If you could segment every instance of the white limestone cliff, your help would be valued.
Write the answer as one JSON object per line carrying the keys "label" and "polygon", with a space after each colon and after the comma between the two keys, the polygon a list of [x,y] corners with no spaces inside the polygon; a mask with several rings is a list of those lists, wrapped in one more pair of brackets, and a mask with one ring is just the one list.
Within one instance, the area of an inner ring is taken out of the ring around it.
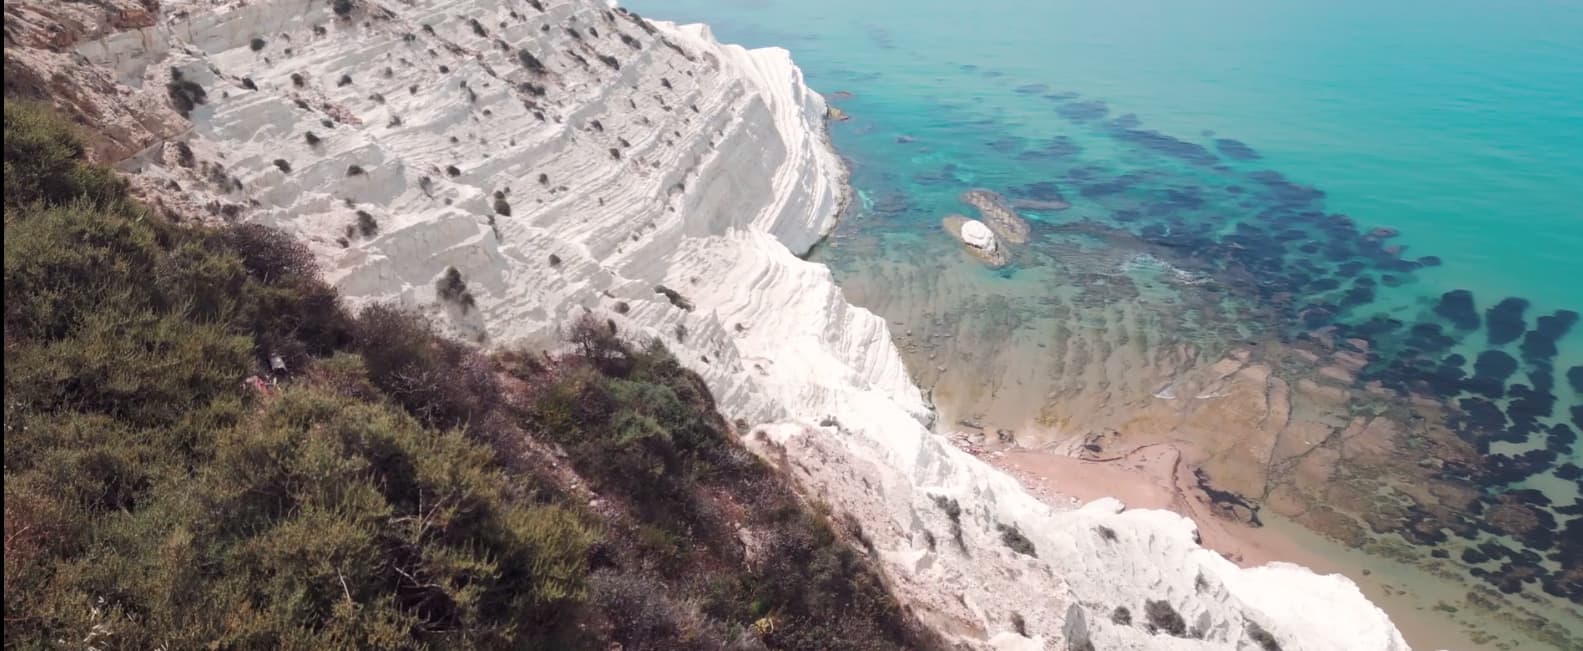
{"label": "white limestone cliff", "polygon": [[[330,280],[353,302],[394,301],[421,309],[463,336],[496,345],[551,346],[566,323],[588,311],[615,322],[626,336],[659,337],[708,381],[724,414],[755,426],[749,441],[799,479],[807,492],[861,522],[899,596],[930,624],[974,649],[1258,649],[1261,629],[1283,649],[1406,650],[1391,622],[1347,580],[1283,564],[1245,570],[1198,546],[1192,522],[1165,511],[1127,511],[1112,499],[1061,512],[1031,497],[1015,481],[931,433],[932,412],[908,374],[883,319],[846,302],[827,268],[798,259],[831,228],[845,201],[845,171],[823,136],[824,100],[805,86],[787,51],[720,45],[705,26],[650,23],[590,0],[359,0],[340,18],[329,0],[167,1],[154,24],[111,33],[77,44],[78,64],[117,81],[124,96],[104,110],[166,95],[172,68],[207,92],[185,127],[124,164],[145,196],[176,214],[253,220],[283,228],[309,241]],[[462,273],[476,308],[438,301],[434,283],[451,266]],[[1149,601],[1166,603],[1184,622],[1179,636],[1149,629]],[[1015,553],[1002,540],[1013,529],[1032,542],[1037,557]]]}

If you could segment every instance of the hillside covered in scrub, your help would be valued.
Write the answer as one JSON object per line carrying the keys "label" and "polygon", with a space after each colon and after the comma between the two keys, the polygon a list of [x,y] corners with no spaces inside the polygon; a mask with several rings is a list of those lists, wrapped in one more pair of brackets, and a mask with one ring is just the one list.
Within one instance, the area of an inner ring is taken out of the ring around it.
{"label": "hillside covered in scrub", "polygon": [[682,367],[659,342],[627,341],[613,323],[586,317],[567,332],[571,352],[562,355],[507,349],[492,354],[443,338],[415,314],[377,303],[352,314],[317,276],[313,257],[301,243],[266,226],[175,223],[128,198],[125,181],[86,161],[75,129],[38,105],[7,100],[4,113],[5,315],[5,644],[7,648],[375,648],[876,649],[937,647],[890,594],[863,546],[863,529],[801,502],[781,474],[742,447],[699,377]]}

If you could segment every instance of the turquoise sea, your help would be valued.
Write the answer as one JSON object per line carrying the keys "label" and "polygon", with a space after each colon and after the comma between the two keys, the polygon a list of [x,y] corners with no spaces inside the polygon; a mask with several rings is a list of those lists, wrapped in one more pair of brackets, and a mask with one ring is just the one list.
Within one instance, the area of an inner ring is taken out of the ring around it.
{"label": "turquoise sea", "polygon": [[[1255,0],[952,0],[635,0],[623,4],[653,19],[709,23],[722,41],[789,49],[811,85],[851,118],[832,125],[834,143],[851,164],[859,202],[813,258],[832,266],[849,299],[887,317],[918,380],[948,416],[984,420],[1054,439],[1127,423],[1129,411],[1173,390],[1188,369],[1249,348],[1295,386],[1305,377],[1335,383],[1322,356],[1339,346],[1367,364],[1340,377],[1350,396],[1339,404],[1294,406],[1341,432],[1350,417],[1387,415],[1414,432],[1449,431],[1473,456],[1434,459],[1433,434],[1409,434],[1391,451],[1403,464],[1341,465],[1331,481],[1368,494],[1348,508],[1368,542],[1348,544],[1466,586],[1467,594],[1421,595],[1440,612],[1476,610],[1518,631],[1492,643],[1463,617],[1471,647],[1560,648],[1583,639],[1583,443],[1583,323],[1576,323],[1583,306],[1583,2],[1560,0],[1401,2]],[[990,269],[965,254],[940,225],[946,214],[976,215],[959,197],[971,187],[998,191],[1033,222],[1033,236],[1003,269]],[[1438,501],[1391,483],[1432,485]],[[1473,499],[1446,498],[1459,486],[1476,492]]]}

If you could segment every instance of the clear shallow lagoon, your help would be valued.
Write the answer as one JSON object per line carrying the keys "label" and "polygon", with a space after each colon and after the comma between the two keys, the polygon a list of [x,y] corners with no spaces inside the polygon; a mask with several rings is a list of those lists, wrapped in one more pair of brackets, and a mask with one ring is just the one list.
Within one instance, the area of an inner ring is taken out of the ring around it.
{"label": "clear shallow lagoon", "polygon": [[[1296,516],[1304,525],[1504,597],[1576,639],[1583,634],[1583,567],[1575,432],[1583,427],[1583,324],[1572,324],[1583,297],[1583,3],[1559,1],[1405,3],[1295,0],[1253,2],[982,0],[978,2],[786,0],[645,0],[623,4],[654,18],[708,22],[723,41],[788,47],[812,85],[853,118],[832,127],[835,144],[852,163],[860,202],[815,258],[832,266],[851,300],[887,317],[921,385],[932,388],[944,414],[1011,427],[1027,445],[1102,429],[1139,430],[1202,369],[1240,347],[1292,387],[1292,418],[1343,437],[1351,418],[1387,418],[1406,432],[1381,451],[1399,464],[1346,457],[1323,469],[1334,491],[1318,498],[1349,503],[1353,526]],[[966,254],[939,226],[948,213],[975,214],[958,196],[980,186],[1016,199],[1069,202],[1065,210],[1027,209],[1035,235],[1004,270],[989,270]],[[1283,497],[1268,476],[1233,477],[1246,459],[1223,455],[1208,464],[1215,479],[1273,510]],[[1465,594],[1424,594],[1426,604],[1456,604],[1468,626]],[[1297,388],[1304,381],[1347,387],[1345,399]],[[1355,371],[1332,361],[1336,352],[1368,361]],[[1496,309],[1508,297],[1526,301],[1526,310]],[[1433,485],[1434,496],[1414,494],[1410,485]],[[1418,465],[1433,451],[1446,465]]]}

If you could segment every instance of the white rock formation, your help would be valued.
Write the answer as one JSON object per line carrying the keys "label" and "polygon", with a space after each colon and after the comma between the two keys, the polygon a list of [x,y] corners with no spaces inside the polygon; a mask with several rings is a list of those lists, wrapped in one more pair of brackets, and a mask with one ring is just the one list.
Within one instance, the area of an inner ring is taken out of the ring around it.
{"label": "white rock formation", "polygon": [[988,251],[993,251],[996,247],[996,239],[994,234],[986,224],[976,220],[970,220],[961,225],[961,239],[969,246]]}
{"label": "white rock formation", "polygon": [[[816,495],[856,517],[875,544],[897,591],[926,621],[974,648],[1129,649],[1260,648],[1253,632],[1262,627],[1285,649],[1389,650],[1407,648],[1389,620],[1346,580],[1280,564],[1246,571],[1197,545],[1192,523],[1168,512],[1123,510],[1114,500],[1060,512],[1031,497],[1014,480],[931,434],[932,413],[904,367],[884,320],[845,301],[826,268],[797,259],[832,227],[844,200],[844,170],[823,137],[824,101],[804,86],[786,51],[719,45],[705,27],[645,22],[588,0],[504,0],[358,0],[349,16],[337,19],[328,0],[167,1],[157,25],[111,34],[77,47],[90,66],[113,72],[128,97],[163,97],[172,67],[206,90],[208,102],[191,111],[192,128],[124,165],[151,197],[175,213],[230,215],[278,226],[305,238],[323,261],[326,276],[354,301],[396,301],[426,310],[461,334],[501,345],[551,345],[563,324],[589,310],[617,322],[623,333],[659,337],[708,381],[726,415],[759,425],[753,438]],[[470,310],[437,302],[434,284],[449,266],[459,269],[478,305]],[[1183,638],[1149,631],[1148,601],[1162,601],[1184,619]],[[1031,540],[1038,557],[1016,554],[1002,541],[1009,528]],[[1117,607],[1130,610],[1131,624],[1115,622]],[[358,210],[378,227],[360,231]]]}

